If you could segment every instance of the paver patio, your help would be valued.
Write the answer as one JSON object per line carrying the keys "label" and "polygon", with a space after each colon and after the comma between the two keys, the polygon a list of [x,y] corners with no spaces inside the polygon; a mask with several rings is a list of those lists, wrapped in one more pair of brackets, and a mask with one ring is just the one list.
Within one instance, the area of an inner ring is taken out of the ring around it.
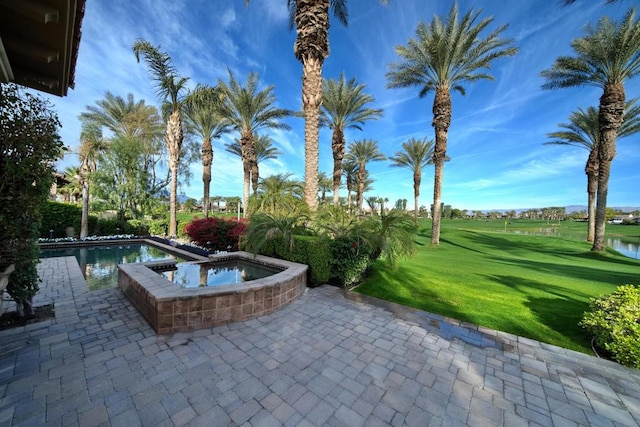
{"label": "paver patio", "polygon": [[285,426],[468,425],[551,425],[640,426],[640,372],[611,362],[515,336],[453,322],[422,312],[355,296],[347,296],[339,289],[327,286],[307,290],[302,297],[276,313],[245,322],[217,328],[158,337],[117,288],[89,292],[74,257],[48,259],[38,267],[43,281],[37,304],[55,303],[56,319],[0,332],[0,425],[126,426],[219,425]]}

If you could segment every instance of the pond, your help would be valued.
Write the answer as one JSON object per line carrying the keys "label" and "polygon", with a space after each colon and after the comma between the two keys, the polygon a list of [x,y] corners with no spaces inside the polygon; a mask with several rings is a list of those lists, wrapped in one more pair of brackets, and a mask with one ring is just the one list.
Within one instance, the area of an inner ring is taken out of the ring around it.
{"label": "pond", "polygon": [[[640,238],[636,237],[606,237],[606,246],[611,248],[630,258],[640,259]],[[512,229],[507,231],[516,234],[534,235],[545,236],[555,236],[568,238],[578,240],[586,240],[586,234],[584,233],[562,231],[554,227],[550,227],[548,228],[540,228],[536,230],[526,230]]]}
{"label": "pond", "polygon": [[74,256],[78,262],[90,290],[116,287],[118,283],[118,264],[135,263],[172,259],[182,262],[191,260],[173,254],[164,250],[148,244],[134,243],[130,244],[124,244],[72,247],[41,250],[40,258],[46,258],[66,256]]}

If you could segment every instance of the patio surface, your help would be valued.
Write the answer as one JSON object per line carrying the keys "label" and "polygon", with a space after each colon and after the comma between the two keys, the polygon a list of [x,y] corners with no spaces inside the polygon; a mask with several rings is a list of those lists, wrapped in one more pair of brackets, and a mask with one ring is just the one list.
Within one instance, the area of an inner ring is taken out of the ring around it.
{"label": "patio surface", "polygon": [[640,372],[611,362],[512,335],[458,323],[423,312],[350,294],[328,285],[308,290],[295,302],[275,313],[238,324],[158,337],[117,288],[89,292],[74,257],[48,259],[38,266],[43,282],[36,305],[55,302],[56,319],[0,332],[0,425],[125,426],[222,425],[285,426],[468,425],[553,425],[636,426],[640,424]]}

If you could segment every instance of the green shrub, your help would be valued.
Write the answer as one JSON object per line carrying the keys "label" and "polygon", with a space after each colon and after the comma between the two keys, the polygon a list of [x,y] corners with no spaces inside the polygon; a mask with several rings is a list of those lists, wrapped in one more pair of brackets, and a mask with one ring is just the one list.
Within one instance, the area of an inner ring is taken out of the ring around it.
{"label": "green shrub", "polygon": [[308,279],[309,286],[316,286],[328,283],[331,278],[331,252],[329,238],[318,236],[309,236],[293,235],[293,246],[285,245],[281,237],[273,239],[262,247],[261,254],[268,256],[273,256],[290,261],[308,265],[309,266]]}
{"label": "green shrub", "polygon": [[621,285],[612,294],[592,300],[590,311],[585,313],[580,325],[590,331],[595,337],[597,345],[611,353],[613,358],[621,364],[632,367],[640,368],[640,288],[635,285]]}
{"label": "green shrub", "polygon": [[50,201],[43,207],[42,214],[42,221],[39,230],[40,237],[47,238],[51,237],[50,229],[54,231],[52,237],[56,238],[65,237],[69,237],[66,232],[68,227],[72,227],[75,233],[79,233],[81,222],[82,208],[77,205]]}
{"label": "green shrub", "polygon": [[367,247],[363,245],[356,239],[346,236],[336,238],[330,242],[330,248],[332,256],[331,262],[332,272],[332,281],[340,286],[351,286],[357,284],[361,279],[363,274],[369,266],[371,261],[371,254]]}

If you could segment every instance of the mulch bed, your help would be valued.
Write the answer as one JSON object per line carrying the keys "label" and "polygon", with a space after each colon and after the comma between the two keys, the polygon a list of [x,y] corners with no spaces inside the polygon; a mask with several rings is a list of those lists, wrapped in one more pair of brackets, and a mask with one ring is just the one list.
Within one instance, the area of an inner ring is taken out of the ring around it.
{"label": "mulch bed", "polygon": [[42,305],[44,306],[35,307],[35,311],[34,315],[20,318],[15,311],[6,313],[0,316],[0,330],[4,330],[39,322],[53,318],[55,318],[55,311],[54,304]]}

